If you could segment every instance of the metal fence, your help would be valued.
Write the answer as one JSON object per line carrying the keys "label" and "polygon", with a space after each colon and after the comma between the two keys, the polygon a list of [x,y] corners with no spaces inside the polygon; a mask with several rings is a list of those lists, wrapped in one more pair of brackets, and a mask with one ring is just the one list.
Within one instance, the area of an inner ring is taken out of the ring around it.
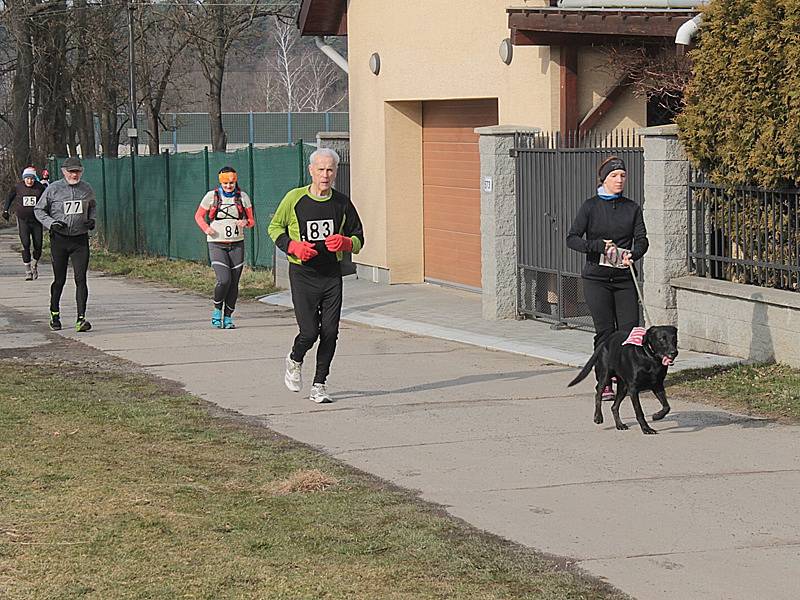
{"label": "metal fence", "polygon": [[350,155],[348,149],[340,148],[335,149],[339,155],[340,159],[335,185],[335,188],[349,197],[351,188],[350,181]]}
{"label": "metal fence", "polygon": [[644,198],[644,158],[640,138],[632,132],[621,131],[606,133],[591,132],[587,135],[550,133],[518,134],[515,141],[517,205],[518,259],[518,306],[521,313],[562,325],[591,329],[593,325],[583,292],[583,284],[580,274],[586,257],[566,248],[565,239],[570,226],[581,204],[596,193],[598,165],[613,154],[625,160],[628,174],[625,195],[642,205]]}
{"label": "metal fence", "polygon": [[800,218],[797,210],[800,193],[798,189],[772,190],[754,187],[725,188],[709,181],[703,172],[690,168],[687,199],[688,225],[688,264],[690,273],[700,276],[765,287],[796,291],[800,285]]}
{"label": "metal fence", "polygon": [[[308,112],[273,113],[247,112],[245,113],[223,113],[222,120],[229,144],[240,145],[254,144],[258,145],[295,143],[299,140],[315,140],[318,132],[341,131],[349,131],[349,112],[326,112],[322,113]],[[162,113],[159,131],[159,145],[170,147],[173,152],[178,152],[181,146],[202,146],[211,144],[211,127],[208,113]],[[142,113],[136,117],[139,128],[139,144],[146,145],[150,137],[146,119]],[[118,114],[120,126],[124,128],[128,122],[128,114]],[[95,119],[97,135],[99,141],[99,121]]]}
{"label": "metal fence", "polygon": [[[279,203],[288,190],[309,183],[307,164],[313,147],[299,143],[262,149],[252,147],[234,152],[164,153],[157,156],[136,156],[113,159],[84,159],[84,179],[92,185],[97,197],[98,232],[108,248],[117,252],[146,254],[199,261],[208,261],[208,249],[205,236],[194,222],[194,214],[204,194],[216,185],[216,173],[224,166],[231,166],[238,171],[240,186],[252,199],[257,226],[248,232],[245,245],[247,265],[272,268],[274,257],[274,245],[267,234],[267,226]],[[64,159],[53,159],[49,166],[52,173],[60,173],[58,166]]]}

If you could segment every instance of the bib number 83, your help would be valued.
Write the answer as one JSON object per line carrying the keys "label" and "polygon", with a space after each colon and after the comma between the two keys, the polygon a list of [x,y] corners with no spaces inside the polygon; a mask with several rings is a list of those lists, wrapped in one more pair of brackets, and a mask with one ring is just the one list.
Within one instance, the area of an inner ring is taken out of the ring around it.
{"label": "bib number 83", "polygon": [[322,220],[317,220],[307,221],[306,226],[307,224],[306,239],[309,241],[322,241],[334,233],[333,219],[326,219]]}

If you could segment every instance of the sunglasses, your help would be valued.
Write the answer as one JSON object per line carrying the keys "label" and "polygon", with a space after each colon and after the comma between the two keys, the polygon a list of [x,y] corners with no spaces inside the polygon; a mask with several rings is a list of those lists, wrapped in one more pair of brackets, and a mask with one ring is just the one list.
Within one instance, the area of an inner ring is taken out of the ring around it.
{"label": "sunglasses", "polygon": [[74,174],[79,174],[83,173],[84,170],[82,168],[80,169],[69,169],[65,170],[69,173]]}

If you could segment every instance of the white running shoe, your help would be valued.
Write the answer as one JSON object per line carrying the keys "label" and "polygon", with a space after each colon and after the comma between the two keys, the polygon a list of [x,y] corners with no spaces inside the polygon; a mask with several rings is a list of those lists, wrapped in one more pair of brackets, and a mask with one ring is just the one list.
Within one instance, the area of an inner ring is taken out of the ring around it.
{"label": "white running shoe", "polygon": [[291,359],[291,352],[286,358],[285,384],[288,389],[293,392],[299,392],[302,388],[302,375],[301,371],[302,367],[302,362],[297,362]]}
{"label": "white running shoe", "polygon": [[333,401],[327,392],[325,384],[318,383],[314,383],[311,388],[309,399],[316,403],[329,403],[333,402]]}

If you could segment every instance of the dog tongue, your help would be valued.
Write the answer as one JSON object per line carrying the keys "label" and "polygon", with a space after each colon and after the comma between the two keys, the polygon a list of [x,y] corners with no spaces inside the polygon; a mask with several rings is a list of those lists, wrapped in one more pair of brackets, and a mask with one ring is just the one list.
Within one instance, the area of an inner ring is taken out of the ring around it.
{"label": "dog tongue", "polygon": [[664,366],[668,366],[672,365],[673,361],[672,359],[667,356],[664,356],[662,359],[662,363]]}

